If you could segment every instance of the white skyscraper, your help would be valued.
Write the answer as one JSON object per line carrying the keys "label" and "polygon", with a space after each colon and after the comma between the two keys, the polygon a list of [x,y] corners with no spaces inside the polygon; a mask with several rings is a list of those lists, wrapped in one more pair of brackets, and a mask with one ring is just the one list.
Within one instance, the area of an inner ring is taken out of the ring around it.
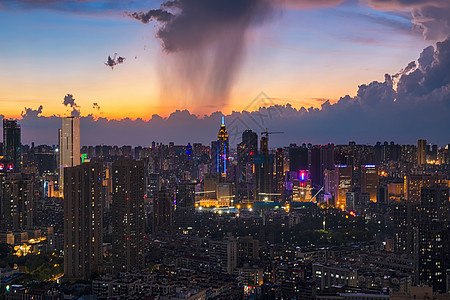
{"label": "white skyscraper", "polygon": [[64,168],[76,166],[80,164],[80,117],[66,117],[62,119],[62,126],[59,130],[59,162],[60,168],[59,181],[59,185],[60,195],[63,196],[64,178]]}

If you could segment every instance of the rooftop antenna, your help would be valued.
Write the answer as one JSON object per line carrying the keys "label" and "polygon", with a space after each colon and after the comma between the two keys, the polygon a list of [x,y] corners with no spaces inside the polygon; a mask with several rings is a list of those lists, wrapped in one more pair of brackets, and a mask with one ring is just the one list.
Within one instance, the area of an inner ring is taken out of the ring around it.
{"label": "rooftop antenna", "polygon": [[224,120],[224,116],[222,116],[222,120],[221,125],[224,126],[225,124]]}

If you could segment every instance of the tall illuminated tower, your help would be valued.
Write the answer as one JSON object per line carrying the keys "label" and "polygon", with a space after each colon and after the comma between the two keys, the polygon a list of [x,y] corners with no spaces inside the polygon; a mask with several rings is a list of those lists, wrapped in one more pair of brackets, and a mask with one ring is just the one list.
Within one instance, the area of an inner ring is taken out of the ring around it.
{"label": "tall illuminated tower", "polygon": [[60,180],[59,183],[59,187],[61,195],[63,195],[64,179],[64,168],[69,167],[80,165],[80,118],[76,117],[66,117],[62,119],[62,126],[59,130],[59,161],[60,171],[59,176]]}
{"label": "tall illuminated tower", "polygon": [[222,117],[222,123],[218,134],[217,143],[217,153],[216,157],[217,165],[217,173],[221,174],[223,176],[221,177],[226,177],[229,151],[229,147],[228,134],[225,125],[224,121],[224,117]]}

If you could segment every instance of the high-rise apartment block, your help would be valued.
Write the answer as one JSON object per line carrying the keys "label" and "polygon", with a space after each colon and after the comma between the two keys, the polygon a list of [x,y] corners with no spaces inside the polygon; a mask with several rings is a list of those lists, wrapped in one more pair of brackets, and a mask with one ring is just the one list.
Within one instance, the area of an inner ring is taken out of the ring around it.
{"label": "high-rise apartment block", "polygon": [[138,161],[129,159],[125,159],[113,163],[112,168],[113,191],[112,202],[113,252],[113,270],[115,273],[124,271],[141,270],[144,266],[144,206],[145,184],[145,170],[143,161]]}
{"label": "high-rise apartment block", "polygon": [[102,208],[103,174],[103,167],[101,162],[86,162],[79,166],[69,167],[64,170],[64,273],[66,278],[71,279],[89,279],[93,273],[98,272],[101,266],[103,254],[102,249],[102,244],[103,212]]}
{"label": "high-rise apartment block", "polygon": [[21,130],[20,126],[17,122],[17,120],[13,120],[3,119],[3,154],[4,158],[8,165],[8,167],[12,168],[16,173],[21,171],[22,158],[21,160]]}

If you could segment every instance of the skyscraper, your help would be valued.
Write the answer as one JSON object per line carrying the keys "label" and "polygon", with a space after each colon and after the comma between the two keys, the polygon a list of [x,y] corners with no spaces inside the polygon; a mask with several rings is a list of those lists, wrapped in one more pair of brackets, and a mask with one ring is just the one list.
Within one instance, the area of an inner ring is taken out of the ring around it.
{"label": "skyscraper", "polygon": [[248,200],[252,198],[253,186],[253,157],[257,152],[257,148],[258,138],[256,133],[251,130],[245,130],[242,134],[242,142],[238,144],[237,149],[237,176],[236,180],[237,186],[237,194],[239,198],[243,199]]}
{"label": "skyscraper", "polygon": [[334,169],[335,162],[334,161],[334,146],[333,144],[329,144],[320,148],[320,185],[324,185],[324,171]]}
{"label": "skyscraper", "polygon": [[278,148],[276,151],[276,168],[275,172],[276,176],[276,190],[277,194],[281,194],[282,195],[278,196],[279,200],[283,200],[284,184],[284,153],[283,148]]}
{"label": "skyscraper", "polygon": [[59,185],[61,197],[64,194],[63,190],[64,186],[64,168],[76,166],[80,164],[80,118],[76,117],[66,117],[62,119],[62,126],[59,132],[59,172],[60,170],[59,179],[60,177]]}
{"label": "skyscraper", "polygon": [[314,146],[309,150],[310,154],[309,169],[311,173],[311,177],[312,185],[316,186],[320,185],[320,180],[321,176],[323,178],[324,174],[321,174],[320,169],[321,171],[320,156],[320,146]]}
{"label": "skyscraper", "polygon": [[304,147],[297,146],[293,143],[289,148],[289,167],[290,171],[293,171],[298,172],[301,170],[307,170],[309,166],[308,165],[308,148]]}
{"label": "skyscraper", "polygon": [[153,208],[153,232],[158,233],[164,231],[166,232],[170,230],[173,224],[173,195],[170,191],[163,187],[161,190],[154,193]]}
{"label": "skyscraper", "polygon": [[66,168],[64,171],[65,182],[64,193],[64,273],[66,277],[73,280],[78,279],[89,280],[93,272],[98,272],[102,262],[103,253],[102,250],[102,238],[103,218],[102,201],[103,167],[101,162],[87,162],[80,165]]}
{"label": "skyscraper", "polygon": [[261,137],[260,142],[260,151],[258,155],[254,155],[253,159],[254,163],[255,175],[255,183],[254,190],[255,188],[254,196],[255,200],[260,201],[272,201],[273,189],[272,191],[273,171],[273,155],[269,155],[268,140],[268,135]]}
{"label": "skyscraper", "polygon": [[432,286],[434,290],[442,293],[446,293],[447,271],[450,266],[450,230],[449,226],[450,216],[450,207],[449,188],[445,185],[437,185],[429,187],[423,187],[421,190],[421,201],[419,213],[419,253],[418,258],[419,284]]}
{"label": "skyscraper", "polygon": [[427,155],[427,140],[423,139],[419,139],[418,141],[417,154],[417,161],[418,165],[422,165],[427,163],[426,159]]}
{"label": "skyscraper", "polygon": [[240,170],[238,177],[239,182],[244,182],[248,183],[252,180],[250,173],[253,173],[252,166],[252,156],[257,153],[257,143],[258,141],[257,134],[251,130],[247,130],[242,133],[242,142],[238,144],[237,154],[238,162],[238,166]]}
{"label": "skyscraper", "polygon": [[352,187],[352,174],[353,170],[352,166],[342,165],[336,165],[336,179],[335,184],[336,182],[335,195],[335,207],[339,208],[343,210],[346,209],[346,193],[349,192]]}
{"label": "skyscraper", "polygon": [[12,165],[15,172],[20,172],[21,168],[21,129],[19,124],[18,126],[17,120],[13,120],[3,119],[3,155],[5,159]]}
{"label": "skyscraper", "polygon": [[362,193],[366,193],[370,195],[370,199],[373,203],[377,201],[377,189],[379,182],[378,174],[378,170],[377,166],[373,165],[363,165],[360,170],[361,172],[361,189]]}
{"label": "skyscraper", "polygon": [[217,173],[222,174],[222,177],[226,177],[229,152],[229,147],[228,134],[225,125],[224,121],[224,117],[222,117],[222,123],[218,134],[217,143],[217,157],[216,155],[217,163]]}
{"label": "skyscraper", "polygon": [[218,143],[217,141],[213,141],[211,142],[210,157],[211,167],[210,171],[213,175],[214,174],[218,173]]}
{"label": "skyscraper", "polygon": [[177,185],[175,189],[175,197],[174,202],[175,206],[174,217],[175,225],[179,228],[185,229],[188,227],[192,227],[194,222],[195,204],[195,187],[198,181],[186,181]]}
{"label": "skyscraper", "polygon": [[127,159],[113,163],[112,168],[113,191],[112,214],[113,236],[113,271],[116,273],[124,271],[141,270],[144,266],[144,206],[145,182],[144,178],[145,174],[143,161],[139,161]]}

